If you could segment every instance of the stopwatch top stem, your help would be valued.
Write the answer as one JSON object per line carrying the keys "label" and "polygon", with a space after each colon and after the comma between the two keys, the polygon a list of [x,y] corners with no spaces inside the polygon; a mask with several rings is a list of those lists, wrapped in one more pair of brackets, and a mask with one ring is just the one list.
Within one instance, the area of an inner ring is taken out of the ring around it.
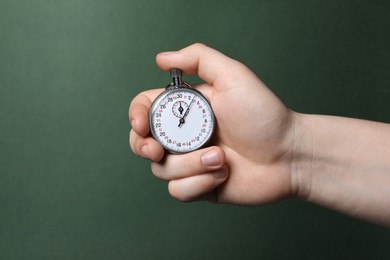
{"label": "stopwatch top stem", "polygon": [[181,86],[183,82],[182,83],[182,79],[183,75],[181,70],[179,69],[174,68],[170,70],[170,75],[172,79],[173,83],[173,86]]}

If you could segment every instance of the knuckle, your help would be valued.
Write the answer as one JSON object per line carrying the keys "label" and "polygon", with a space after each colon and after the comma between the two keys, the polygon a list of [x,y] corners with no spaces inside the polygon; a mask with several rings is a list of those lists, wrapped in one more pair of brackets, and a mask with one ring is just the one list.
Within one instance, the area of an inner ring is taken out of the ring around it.
{"label": "knuckle", "polygon": [[193,199],[188,193],[182,192],[181,191],[180,187],[176,181],[170,181],[168,185],[168,191],[171,196],[176,199],[182,202],[189,202],[193,200]]}
{"label": "knuckle", "polygon": [[157,163],[151,163],[151,170],[154,176],[160,179],[166,180],[166,178],[164,178],[164,176],[163,169],[161,165]]}
{"label": "knuckle", "polygon": [[192,45],[193,47],[198,49],[202,49],[208,47],[203,43],[197,42]]}

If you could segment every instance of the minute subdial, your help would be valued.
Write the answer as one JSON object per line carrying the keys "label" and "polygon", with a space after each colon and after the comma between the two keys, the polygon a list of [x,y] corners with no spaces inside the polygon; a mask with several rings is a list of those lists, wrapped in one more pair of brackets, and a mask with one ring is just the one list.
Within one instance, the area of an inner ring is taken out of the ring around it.
{"label": "minute subdial", "polygon": [[185,112],[188,108],[188,104],[186,102],[182,101],[177,101],[177,102],[173,104],[172,109],[173,114],[177,117],[180,118],[182,118],[183,117]]}

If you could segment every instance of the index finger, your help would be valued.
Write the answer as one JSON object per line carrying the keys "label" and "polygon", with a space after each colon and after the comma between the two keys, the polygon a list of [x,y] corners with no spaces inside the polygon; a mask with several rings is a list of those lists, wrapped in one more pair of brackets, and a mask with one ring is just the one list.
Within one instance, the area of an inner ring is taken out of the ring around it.
{"label": "index finger", "polygon": [[138,135],[145,137],[149,132],[149,120],[148,116],[149,114],[149,110],[153,101],[157,96],[157,95],[163,91],[163,89],[152,89],[154,90],[149,90],[139,93],[131,102],[129,109],[129,121],[131,126]]}

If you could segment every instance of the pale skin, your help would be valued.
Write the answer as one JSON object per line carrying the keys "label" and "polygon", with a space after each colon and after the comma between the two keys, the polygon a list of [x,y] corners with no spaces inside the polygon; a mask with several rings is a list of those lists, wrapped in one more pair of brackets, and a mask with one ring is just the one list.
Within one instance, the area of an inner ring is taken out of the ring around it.
{"label": "pale skin", "polygon": [[137,95],[130,104],[129,117],[132,128],[130,132],[130,146],[134,153],[151,161],[151,169],[155,176],[169,182],[168,189],[171,195],[181,201],[207,200],[218,203],[226,203],[255,206],[288,198],[297,198],[321,205],[355,217],[390,227],[390,124],[338,117],[301,114],[288,109],[256,75],[244,65],[203,44],[195,44],[178,51],[161,53],[156,56],[157,65],[164,71],[174,68],[182,69],[185,74],[197,74],[206,83],[196,86],[209,100],[213,108],[218,124],[211,146],[186,154],[167,154],[161,146],[149,135],[148,114],[152,101],[164,89],[156,89],[145,91]]}

